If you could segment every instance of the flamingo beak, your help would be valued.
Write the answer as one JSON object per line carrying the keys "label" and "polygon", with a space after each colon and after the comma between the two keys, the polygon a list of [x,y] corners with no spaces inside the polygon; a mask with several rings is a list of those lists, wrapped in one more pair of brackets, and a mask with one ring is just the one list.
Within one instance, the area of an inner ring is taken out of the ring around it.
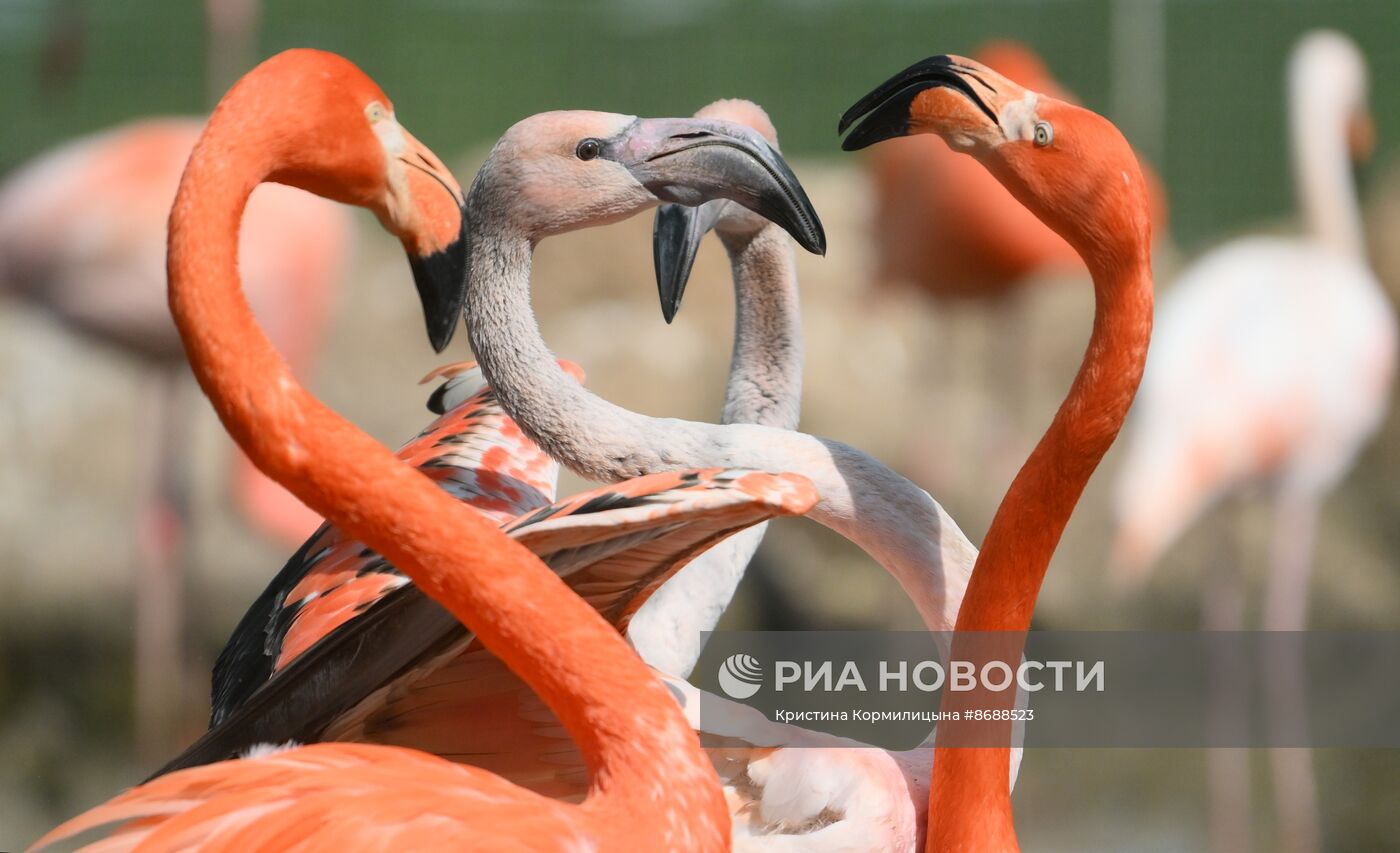
{"label": "flamingo beak", "polygon": [[663,204],[657,210],[654,221],[653,248],[655,272],[663,317],[669,325],[678,312],[698,248],[705,234],[714,228],[723,213],[727,200],[714,200],[693,208],[679,204]]}
{"label": "flamingo beak", "polygon": [[[954,129],[949,125],[980,126],[999,126],[998,114],[978,90],[985,90],[997,100],[998,90],[987,81],[998,75],[970,60],[955,56],[939,55],[918,62],[895,75],[862,98],[842,115],[837,133],[844,133],[858,120],[864,118],[841,144],[844,151],[855,151],[885,140],[924,130]],[[930,89],[947,89],[961,96],[915,114],[915,100]]]}
{"label": "flamingo beak", "polygon": [[405,167],[408,191],[412,198],[410,222],[400,233],[423,309],[429,341],[436,352],[442,352],[451,341],[464,307],[469,260],[467,225],[462,190],[453,175],[428,148],[404,131],[407,144],[398,159]]}
{"label": "flamingo beak", "polygon": [[805,250],[824,255],[827,242],[821,221],[801,185],[782,156],[755,131],[740,124],[726,121],[687,118],[683,119],[639,119],[610,142],[608,155],[625,167],[649,191],[662,201],[694,206],[716,199],[729,199],[784,228]]}
{"label": "flamingo beak", "polygon": [[1353,163],[1363,164],[1369,161],[1375,150],[1376,142],[1376,132],[1374,119],[1369,110],[1362,109],[1353,114],[1348,121],[1347,132],[1348,147]]}

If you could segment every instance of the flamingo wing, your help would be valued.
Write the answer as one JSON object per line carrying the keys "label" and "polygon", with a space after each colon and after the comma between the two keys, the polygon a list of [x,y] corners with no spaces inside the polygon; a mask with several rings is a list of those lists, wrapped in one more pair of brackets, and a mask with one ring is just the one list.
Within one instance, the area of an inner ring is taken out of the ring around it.
{"label": "flamingo wing", "polygon": [[[216,662],[212,679],[211,726],[220,724],[251,697],[259,687],[321,639],[407,583],[407,578],[371,549],[324,523],[282,568],[242,618]],[[445,376],[446,381],[432,393],[428,407],[441,415],[397,453],[460,500],[503,522],[548,505],[555,493],[559,466],[522,433],[503,410],[473,364],[458,364],[436,370],[424,380]],[[560,362],[579,379],[582,375],[576,366]]]}
{"label": "flamingo wing", "polygon": [[[502,741],[496,728],[508,720],[472,709],[494,696],[529,692],[501,665],[474,656],[473,635],[413,586],[405,584],[367,605],[361,615],[336,627],[278,673],[159,773],[226,758],[262,743],[339,739],[408,745],[468,760],[478,752],[499,751]],[[796,475],[717,469],[652,475],[587,492],[524,516],[507,528],[605,614],[622,623],[660,583],[705,548],[736,531],[779,515],[806,513],[817,497],[809,481]],[[470,732],[478,715],[482,731],[496,733],[479,739]],[[455,744],[442,739],[449,735],[460,736]]]}
{"label": "flamingo wing", "polygon": [[[778,515],[806,512],[816,497],[804,477],[731,470],[709,470],[651,475],[578,495],[517,521],[506,530],[536,553],[620,630],[646,597],[689,560],[730,534]],[[462,633],[454,648],[436,656],[427,653],[400,679],[386,685],[338,719],[324,734],[325,739],[363,741],[410,747],[481,766],[520,785],[555,798],[582,796],[588,780],[581,758],[553,714],[501,662]]]}

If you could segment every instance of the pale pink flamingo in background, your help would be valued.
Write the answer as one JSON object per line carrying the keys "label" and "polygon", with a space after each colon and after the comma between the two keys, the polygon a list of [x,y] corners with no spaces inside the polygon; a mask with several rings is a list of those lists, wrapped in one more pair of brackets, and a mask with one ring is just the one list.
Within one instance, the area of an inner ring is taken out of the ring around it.
{"label": "pale pink flamingo in background", "polygon": [[[1294,173],[1307,234],[1300,238],[1250,237],[1214,249],[1181,275],[1163,303],[1159,329],[1117,484],[1115,511],[1118,529],[1113,554],[1121,581],[1136,585],[1187,526],[1223,498],[1253,485],[1264,485],[1273,496],[1274,531],[1261,625],[1267,631],[1300,631],[1306,624],[1312,555],[1320,506],[1382,422],[1389,405],[1397,353],[1396,315],[1365,257],[1360,211],[1350,174],[1349,141],[1369,146],[1366,65],[1355,43],[1339,33],[1324,31],[1306,35],[1295,48],[1287,69]],[[1322,842],[1309,752],[1298,749],[1272,752],[1280,847],[1298,851],[1316,850]],[[1212,753],[1213,831],[1216,849],[1238,850],[1248,845],[1248,768],[1244,754],[1221,751]],[[1235,566],[1212,572],[1205,589],[1206,626],[1217,631],[1244,628],[1242,581]]]}
{"label": "pale pink flamingo in background", "polygon": [[[147,760],[173,749],[187,723],[181,682],[186,673],[182,577],[190,536],[189,414],[181,397],[186,361],[166,305],[165,226],[180,174],[205,121],[191,117],[139,120],[64,143],[21,166],[0,185],[0,293],[13,294],[43,308],[67,328],[122,350],[147,372],[136,494],[135,661],[136,751]],[[299,377],[310,373],[330,308],[332,289],[352,238],[344,210],[299,190],[273,184],[255,193],[242,235],[240,259],[254,311]],[[233,494],[244,515],[264,534],[287,543],[300,543],[320,518],[262,475],[239,453],[232,468]],[[206,0],[209,40],[209,83],[221,91],[250,60],[257,13],[256,0]],[[84,25],[82,7],[64,3],[54,9],[54,36]],[[66,64],[56,84],[65,85],[82,59],[80,42]]]}
{"label": "pale pink flamingo in background", "polygon": [[[438,160],[397,125],[387,97],[353,65],[334,55],[300,49],[279,55],[250,72],[221,102],[187,169],[171,220],[171,305],[197,377],[231,433],[257,464],[313,507],[403,569],[426,594],[437,599],[538,691],[582,749],[594,779],[586,799],[577,806],[543,798],[481,771],[404,749],[339,744],[297,748],[184,771],[132,790],[53,831],[41,844],[120,820],[116,844],[180,850],[192,845],[245,849],[283,847],[293,839],[312,846],[465,847],[476,849],[721,849],[727,846],[728,820],[713,771],[667,693],[611,628],[523,548],[309,395],[298,385],[255,324],[241,293],[236,264],[238,219],[252,187],[275,176],[372,209],[414,256],[452,259],[461,248],[460,190]],[[463,282],[461,263],[415,264],[419,282],[441,299],[426,304],[431,328],[441,329]],[[799,511],[806,485],[791,477],[787,497]],[[641,153],[653,154],[671,141],[663,137]]]}
{"label": "pale pink flamingo in background", "polygon": [[[173,118],[141,121],[67,143],[23,167],[0,188],[0,289],[44,308],[66,326],[126,352],[148,372],[137,493],[135,598],[137,743],[147,758],[178,735],[184,662],[182,570],[189,522],[188,415],[180,397],[186,362],[166,306],[164,252],[166,222],[181,171],[203,126],[202,120]],[[253,196],[240,254],[252,304],[289,363],[304,374],[318,348],[332,284],[351,238],[343,211],[298,189],[270,185]],[[248,518],[277,538],[302,537],[315,526],[317,516],[259,473],[239,454],[234,471],[235,495]]]}
{"label": "pale pink flamingo in background", "polygon": [[[1030,210],[1071,244],[1084,260],[1094,280],[1096,307],[1093,330],[1080,370],[1052,423],[1010,486],[988,530],[955,624],[958,632],[1009,632],[1003,659],[1015,662],[1049,563],[1083,489],[1119,431],[1141,378],[1152,326],[1151,222],[1148,186],[1128,143],[1111,123],[1093,112],[1026,89],[975,61],[941,55],[913,65],[868,94],[842,116],[841,131],[860,121],[842,145],[848,151],[911,133],[938,134],[954,149],[974,157]],[[950,749],[950,729],[940,726],[930,794],[929,851],[1018,850],[1007,777],[1011,756],[1008,746]],[[956,724],[958,734],[980,738],[972,743],[1011,743],[1012,725],[1008,722]],[[1004,707],[1011,697],[975,692],[945,694],[944,710]]]}

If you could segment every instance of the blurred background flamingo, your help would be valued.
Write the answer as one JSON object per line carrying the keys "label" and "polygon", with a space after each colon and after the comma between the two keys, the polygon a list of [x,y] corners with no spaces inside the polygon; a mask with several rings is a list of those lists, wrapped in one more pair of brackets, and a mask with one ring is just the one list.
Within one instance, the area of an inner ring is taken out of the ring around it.
{"label": "blurred background flamingo", "polygon": [[[1366,259],[1359,203],[1349,172],[1353,157],[1366,155],[1372,143],[1365,60],[1352,40],[1336,32],[1319,30],[1300,39],[1289,62],[1288,83],[1294,179],[1305,228],[1300,238],[1247,237],[1216,248],[1183,272],[1160,308],[1156,338],[1117,485],[1115,561],[1120,580],[1134,586],[1188,525],[1216,503],[1252,487],[1263,487],[1273,505],[1274,525],[1260,626],[1269,631],[1300,631],[1306,626],[1314,540],[1322,501],[1349,469],[1388,411],[1396,363],[1396,316]],[[1272,752],[1279,850],[1319,850],[1322,840],[1309,752],[1301,749]],[[1215,849],[1238,850],[1248,847],[1248,769],[1243,755],[1233,751],[1218,758],[1212,773]],[[1236,554],[1227,549],[1204,585],[1206,627],[1229,631],[1245,628],[1245,609]],[[1272,697],[1271,710],[1296,707],[1302,697]],[[1300,674],[1280,673],[1281,684]]]}
{"label": "blurred background flamingo", "polygon": [[[114,349],[144,370],[146,391],[141,406],[146,422],[140,440],[135,523],[135,661],[137,741],[144,757],[158,757],[180,741],[178,728],[189,725],[181,684],[185,675],[181,574],[188,572],[191,486],[187,366],[166,301],[165,250],[166,223],[181,172],[205,121],[201,118],[151,118],[66,142],[22,165],[0,185],[0,292],[37,306],[68,329]],[[298,190],[273,184],[259,189],[250,203],[241,238],[241,262],[254,311],[292,368],[303,376],[310,370],[331,303],[331,291],[350,241],[348,218],[340,208]],[[237,503],[257,529],[280,542],[297,543],[315,528],[320,519],[238,454],[232,474]],[[223,87],[251,57],[256,0],[207,0],[209,85]],[[82,63],[83,7],[69,3],[56,5],[50,42],[70,47],[45,51],[42,77],[60,89]]]}

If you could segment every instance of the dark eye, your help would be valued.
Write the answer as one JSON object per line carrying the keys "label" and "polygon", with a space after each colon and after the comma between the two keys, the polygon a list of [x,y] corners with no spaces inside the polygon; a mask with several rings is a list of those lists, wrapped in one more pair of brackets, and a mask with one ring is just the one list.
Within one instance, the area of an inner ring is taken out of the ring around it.
{"label": "dark eye", "polygon": [[576,156],[581,160],[592,160],[599,156],[601,152],[601,142],[593,138],[588,138],[581,141],[576,148]]}

